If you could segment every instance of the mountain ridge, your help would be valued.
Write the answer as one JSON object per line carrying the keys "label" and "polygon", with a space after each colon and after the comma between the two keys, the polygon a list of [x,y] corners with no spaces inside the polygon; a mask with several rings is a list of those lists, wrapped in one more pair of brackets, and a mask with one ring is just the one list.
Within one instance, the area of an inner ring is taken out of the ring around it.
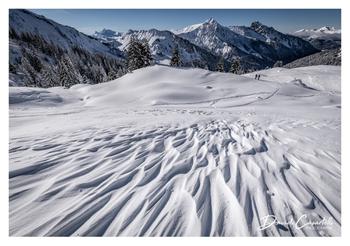
{"label": "mountain ridge", "polygon": [[[179,37],[187,40],[198,47],[202,48],[215,55],[220,56],[230,62],[240,58],[243,67],[249,68],[260,69],[273,65],[277,60],[281,60],[286,63],[304,56],[309,55],[318,51],[307,42],[297,37],[279,32],[271,27],[267,27],[259,22],[253,22],[250,27],[240,26],[231,26],[227,27],[222,25],[212,17],[203,22],[188,26],[178,30],[169,31]],[[95,32],[94,37],[111,42],[115,42],[118,48],[122,50],[125,46],[123,40],[127,33],[141,33],[145,35],[152,36],[155,30],[159,33],[163,31],[153,28],[148,30],[134,30],[123,33],[112,31],[117,34],[112,37],[107,35],[103,35],[105,29],[100,32]],[[278,37],[280,39],[271,41],[271,39],[268,35],[272,33],[274,38]],[[152,49],[153,47],[152,42],[149,42]],[[148,41],[152,38],[149,36]],[[166,39],[166,37],[161,38]]]}
{"label": "mountain ridge", "polygon": [[9,27],[16,31],[18,34],[25,33],[33,33],[41,36],[47,41],[66,49],[74,45],[87,49],[95,53],[101,53],[112,56],[116,57],[120,57],[121,55],[120,51],[113,49],[102,43],[97,39],[81,32],[72,27],[58,23],[41,15],[38,15],[32,12],[25,9],[11,9],[9,12]]}
{"label": "mountain ridge", "polygon": [[291,34],[299,37],[302,38],[310,43],[315,47],[320,50],[329,50],[341,48],[341,29],[338,29],[334,27],[326,26],[322,26],[324,27],[309,29],[302,29],[295,32]]}

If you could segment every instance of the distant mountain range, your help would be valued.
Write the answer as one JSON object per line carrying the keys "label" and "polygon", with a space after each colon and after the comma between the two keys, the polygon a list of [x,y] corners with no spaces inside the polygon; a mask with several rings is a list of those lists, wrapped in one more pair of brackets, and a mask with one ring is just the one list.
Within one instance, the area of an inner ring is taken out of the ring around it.
{"label": "distant mountain range", "polygon": [[188,27],[181,31],[177,32],[179,36],[189,40],[197,45],[205,48],[218,55],[222,56],[230,61],[238,58],[242,60],[250,62],[253,66],[257,64],[262,65],[262,67],[270,66],[278,60],[281,60],[286,63],[300,57],[317,52],[317,50],[308,43],[299,38],[276,31],[274,28],[265,26],[259,22],[253,22],[250,27],[240,26],[236,26],[226,27],[221,25],[213,19],[210,19],[200,25]]}
{"label": "distant mountain range", "polygon": [[[254,69],[260,69],[268,66],[272,66],[276,61],[280,60],[286,63],[294,60],[317,52],[318,50],[301,38],[279,32],[272,27],[268,27],[258,22],[253,22],[250,27],[240,26],[233,26],[227,27],[222,25],[212,18],[202,23],[189,26],[172,32],[168,31],[160,31],[155,29],[134,31],[130,30],[125,33],[116,32],[111,30],[104,29],[96,32],[93,36],[104,42],[109,43],[123,51],[126,47],[131,37],[133,36],[139,39],[145,39],[149,42],[152,51],[157,61],[165,61],[170,59],[172,48],[176,45],[180,46],[183,60],[187,63],[197,59],[203,59],[202,53],[206,51],[217,57],[222,57],[229,62],[239,58],[244,67]],[[206,53],[204,57],[209,57]],[[206,59],[204,63],[209,63]],[[187,39],[190,43],[184,41]]]}
{"label": "distant mountain range", "polygon": [[325,26],[318,29],[302,29],[297,31],[293,33],[293,35],[304,39],[311,43],[313,46],[320,50],[327,50],[331,49],[340,48],[341,46],[341,30],[336,28],[332,27]]}
{"label": "distant mountain range", "polygon": [[[248,26],[224,26],[211,18],[204,22],[186,27],[180,30],[130,30],[126,32],[117,32],[113,30],[104,29],[96,32],[91,36],[82,33],[71,27],[62,25],[43,16],[38,15],[27,10],[11,9],[9,13],[10,40],[9,44],[10,58],[10,74],[15,80],[22,76],[22,58],[26,53],[31,63],[38,59],[42,67],[57,66],[60,58],[65,53],[70,55],[73,65],[80,74],[81,80],[92,81],[97,77],[97,82],[106,81],[114,76],[125,64],[126,50],[132,37],[148,41],[155,63],[168,64],[174,48],[178,46],[183,66],[190,67],[198,67],[215,70],[220,59],[224,59],[225,70],[229,69],[230,65],[234,60],[239,59],[242,67],[245,71],[255,70],[273,66],[277,61],[281,61],[285,64],[316,53],[327,48],[340,48],[341,32],[333,28],[326,28],[298,31],[292,35],[282,33],[257,21]],[[40,73],[42,68],[34,66]],[[32,59],[30,54],[35,54],[36,58]],[[95,74],[102,69],[101,75]]]}

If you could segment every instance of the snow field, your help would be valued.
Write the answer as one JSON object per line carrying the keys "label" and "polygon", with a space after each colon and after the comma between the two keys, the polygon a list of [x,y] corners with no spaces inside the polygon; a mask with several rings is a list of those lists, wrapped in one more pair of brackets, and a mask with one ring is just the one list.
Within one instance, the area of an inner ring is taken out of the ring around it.
{"label": "snow field", "polygon": [[[195,69],[177,69],[164,66],[154,66],[138,70],[112,82],[96,85],[78,85],[68,89],[57,88],[43,89],[10,87],[10,164],[9,171],[10,235],[101,236],[265,236],[318,236],[340,236],[341,216],[340,187],[341,170],[340,155],[340,68],[327,66],[298,69],[261,71],[262,81],[253,80],[253,75],[240,76]],[[290,225],[273,225],[261,231],[264,216],[273,215],[280,221],[296,220],[306,214],[312,220],[330,219],[333,225],[323,226],[311,225],[300,228]],[[321,76],[323,70],[329,76]]]}

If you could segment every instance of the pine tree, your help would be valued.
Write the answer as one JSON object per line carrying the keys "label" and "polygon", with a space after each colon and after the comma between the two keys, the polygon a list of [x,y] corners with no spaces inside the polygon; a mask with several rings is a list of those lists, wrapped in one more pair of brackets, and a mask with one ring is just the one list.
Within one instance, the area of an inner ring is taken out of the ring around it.
{"label": "pine tree", "polygon": [[150,65],[152,61],[152,57],[150,49],[148,42],[145,41],[141,42],[132,37],[129,43],[127,50],[127,67],[129,71],[132,71],[140,68],[145,67]]}
{"label": "pine tree", "polygon": [[224,72],[224,61],[223,57],[221,57],[217,65],[217,71],[220,72]]}
{"label": "pine tree", "polygon": [[9,73],[16,73],[16,68],[13,64],[9,63]]}
{"label": "pine tree", "polygon": [[142,48],[141,53],[144,65],[143,63],[143,67],[150,66],[153,59],[152,56],[149,44],[148,43],[146,40],[143,40],[141,44],[140,42],[141,50]]}
{"label": "pine tree", "polygon": [[12,39],[19,39],[19,36],[16,31],[12,28],[10,28],[9,31],[9,38]]}
{"label": "pine tree", "polygon": [[33,67],[35,71],[39,73],[39,71],[40,73],[43,66],[40,60],[36,54],[32,51],[28,52],[25,50],[24,50],[23,54],[29,62],[32,67]]}
{"label": "pine tree", "polygon": [[84,73],[82,76],[82,83],[85,84],[90,84],[91,82],[91,81]]}
{"label": "pine tree", "polygon": [[236,61],[235,59],[231,65],[230,72],[235,74],[239,74],[241,68],[240,66],[240,62],[237,58]]}
{"label": "pine tree", "polygon": [[100,83],[108,81],[108,76],[105,69],[104,69],[103,65],[99,65],[101,66],[98,66],[100,79],[99,82]]}
{"label": "pine tree", "polygon": [[283,62],[280,60],[276,61],[276,62],[273,66],[274,68],[278,67],[282,67],[283,66]]}
{"label": "pine tree", "polygon": [[25,76],[25,85],[30,87],[35,86],[39,86],[37,73],[28,60],[25,56],[22,56],[21,61],[21,70]]}
{"label": "pine tree", "polygon": [[114,80],[118,78],[117,75],[117,74],[114,70],[110,70],[108,73],[107,77],[107,81],[109,81]]}
{"label": "pine tree", "polygon": [[177,45],[176,45],[173,50],[172,52],[172,56],[170,62],[170,66],[176,67],[180,67],[181,63],[180,55],[179,53],[179,49]]}
{"label": "pine tree", "polygon": [[139,68],[143,65],[143,62],[141,58],[141,51],[139,46],[138,43],[134,37],[132,37],[128,45],[127,52],[127,66],[129,71],[133,71]]}
{"label": "pine tree", "polygon": [[119,78],[126,74],[125,69],[124,71],[123,67],[121,67],[118,69],[117,76]]}
{"label": "pine tree", "polygon": [[63,60],[65,59],[62,57],[58,64],[58,73],[60,85],[61,86],[65,87],[68,86],[69,80],[70,80],[65,63]]}
{"label": "pine tree", "polygon": [[57,73],[54,67],[49,65],[47,66],[45,66],[42,70],[41,82],[41,86],[45,88],[50,87],[58,86],[60,83],[59,84],[59,79],[57,75]]}
{"label": "pine tree", "polygon": [[59,79],[61,86],[68,88],[75,84],[81,83],[82,81],[80,74],[78,74],[70,58],[67,54],[66,54],[62,56],[58,66],[58,73]]}

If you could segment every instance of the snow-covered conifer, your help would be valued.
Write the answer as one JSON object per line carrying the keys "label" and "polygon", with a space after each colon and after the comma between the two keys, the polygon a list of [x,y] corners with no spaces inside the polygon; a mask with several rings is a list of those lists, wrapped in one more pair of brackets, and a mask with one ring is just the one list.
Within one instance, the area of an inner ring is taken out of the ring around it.
{"label": "snow-covered conifer", "polygon": [[283,66],[283,62],[280,60],[276,61],[276,63],[272,66],[275,67],[282,67]]}
{"label": "snow-covered conifer", "polygon": [[57,86],[59,85],[59,79],[55,67],[49,65],[44,67],[43,67],[41,75],[41,86],[45,88]]}
{"label": "snow-covered conifer", "polygon": [[237,59],[233,61],[230,68],[230,72],[235,74],[239,74],[240,70],[241,70],[240,61]]}
{"label": "snow-covered conifer", "polygon": [[21,60],[21,70],[25,76],[25,82],[26,86],[39,86],[38,83],[38,74],[32,66],[28,60],[24,55]]}
{"label": "snow-covered conifer", "polygon": [[153,60],[149,44],[148,43],[146,40],[144,40],[140,43],[141,49],[141,54],[143,61],[145,67],[151,65],[152,60]]}
{"label": "snow-covered conifer", "polygon": [[217,71],[220,72],[224,72],[224,60],[221,56],[221,58],[218,63],[217,66]]}
{"label": "snow-covered conifer", "polygon": [[66,54],[61,57],[61,58],[58,65],[58,72],[59,80],[61,84],[61,86],[68,88],[75,84],[81,83],[82,81],[81,75],[77,72],[70,58],[67,54]]}
{"label": "snow-covered conifer", "polygon": [[178,46],[176,45],[173,50],[172,55],[171,61],[170,62],[170,66],[179,67],[181,65],[181,61],[180,57],[179,50]]}

